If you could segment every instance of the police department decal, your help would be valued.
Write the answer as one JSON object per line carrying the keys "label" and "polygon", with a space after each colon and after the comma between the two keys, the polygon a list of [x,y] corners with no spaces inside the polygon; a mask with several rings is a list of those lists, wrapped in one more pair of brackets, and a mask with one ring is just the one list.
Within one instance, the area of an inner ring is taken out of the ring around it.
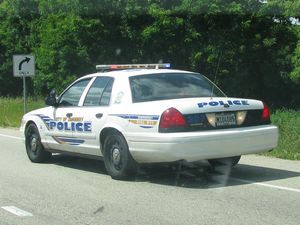
{"label": "police department decal", "polygon": [[[54,119],[53,119],[48,116],[40,114],[37,114],[38,117],[41,118],[48,130],[70,131],[83,132],[90,132],[92,131],[92,127],[91,122],[89,122],[83,121],[83,117],[74,117],[70,118],[64,117],[58,117]],[[86,141],[72,137],[71,137],[50,136],[58,143],[64,145],[68,145],[77,146],[82,144]]]}
{"label": "police department decal", "polygon": [[152,115],[144,115],[126,114],[109,114],[112,116],[116,116],[127,120],[132,124],[138,125],[139,127],[144,128],[152,128],[157,124],[159,117],[160,116]]}
{"label": "police department decal", "polygon": [[91,122],[87,121],[83,121],[83,118],[81,117],[70,117],[72,118],[64,117],[57,117],[54,119],[51,118],[47,116],[38,114],[37,116],[38,116],[42,119],[46,126],[48,130],[70,131],[83,132],[91,132],[92,130],[92,126]]}
{"label": "police department decal", "polygon": [[226,101],[216,101],[202,102],[197,104],[199,108],[202,108],[206,106],[211,106],[213,107],[218,106],[222,106],[226,107],[227,105],[227,107],[233,105],[237,105],[241,106],[250,105],[247,100],[228,100]]}

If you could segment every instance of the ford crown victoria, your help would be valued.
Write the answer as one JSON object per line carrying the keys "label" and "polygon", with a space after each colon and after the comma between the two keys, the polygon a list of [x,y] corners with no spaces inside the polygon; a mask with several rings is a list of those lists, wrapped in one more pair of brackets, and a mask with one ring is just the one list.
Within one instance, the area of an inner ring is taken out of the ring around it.
{"label": "ford crown victoria", "polygon": [[258,100],[227,97],[220,89],[204,76],[198,73],[171,69],[169,64],[133,64],[129,65],[102,65],[96,66],[100,72],[81,77],[69,86],[58,98],[53,90],[46,100],[47,107],[30,112],[23,116],[21,130],[25,136],[25,143],[28,156],[32,162],[44,162],[50,159],[52,152],[69,153],[89,157],[101,157],[110,176],[116,179],[125,179],[136,173],[137,165],[147,163],[164,163],[180,161],[194,162],[206,159],[213,165],[223,159],[230,159],[232,166],[238,163],[241,155],[268,151],[276,147],[278,139],[278,128],[271,124],[269,110],[266,104]]}

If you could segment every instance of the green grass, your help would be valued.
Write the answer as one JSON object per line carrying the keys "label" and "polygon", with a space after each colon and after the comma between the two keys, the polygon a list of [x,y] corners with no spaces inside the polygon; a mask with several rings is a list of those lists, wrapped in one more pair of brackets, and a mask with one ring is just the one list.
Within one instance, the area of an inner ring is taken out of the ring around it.
{"label": "green grass", "polygon": [[[23,99],[21,98],[13,98],[15,99],[9,98],[0,98],[0,126],[3,127],[18,127],[20,126],[22,117],[24,113],[24,106]],[[29,98],[27,104],[27,111],[31,111],[35,109],[40,108],[45,106],[44,101],[39,98],[38,100],[31,98]]]}
{"label": "green grass", "polygon": [[[300,160],[300,111],[290,110],[278,110],[271,115],[272,122],[279,127],[280,131],[280,136],[279,140],[278,147],[271,152],[265,153],[263,155],[271,156],[286,159],[296,160]],[[23,99],[21,98],[11,99],[13,98],[0,98],[0,127],[20,127],[21,119],[23,115]],[[43,107],[45,106],[44,101],[39,97],[37,101],[32,98],[28,98],[28,111]]]}
{"label": "green grass", "polygon": [[280,131],[280,135],[279,140],[278,147],[273,150],[274,151],[267,153],[263,154],[266,155],[286,159],[296,160],[300,160],[300,111],[290,110],[278,110],[271,115],[272,123],[278,126]]}

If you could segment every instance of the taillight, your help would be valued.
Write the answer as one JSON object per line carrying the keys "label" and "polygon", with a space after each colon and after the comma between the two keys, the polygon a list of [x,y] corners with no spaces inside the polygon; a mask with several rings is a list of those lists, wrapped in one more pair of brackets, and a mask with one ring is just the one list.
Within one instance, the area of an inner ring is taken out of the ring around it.
{"label": "taillight", "polygon": [[174,132],[182,130],[182,128],[184,128],[188,127],[188,125],[184,117],[183,116],[177,109],[173,108],[170,108],[163,112],[163,113],[161,117],[159,126],[160,132]]}
{"label": "taillight", "polygon": [[268,107],[264,102],[264,107],[261,117],[261,121],[264,122],[270,122],[270,112]]}

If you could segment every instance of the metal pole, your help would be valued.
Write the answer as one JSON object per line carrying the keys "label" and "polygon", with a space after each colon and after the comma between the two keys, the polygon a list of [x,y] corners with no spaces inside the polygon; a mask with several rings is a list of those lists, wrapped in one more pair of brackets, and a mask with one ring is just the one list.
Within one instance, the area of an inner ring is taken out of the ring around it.
{"label": "metal pole", "polygon": [[27,76],[23,75],[23,89],[24,103],[24,114],[26,114],[27,110],[27,106],[26,91],[26,77]]}

